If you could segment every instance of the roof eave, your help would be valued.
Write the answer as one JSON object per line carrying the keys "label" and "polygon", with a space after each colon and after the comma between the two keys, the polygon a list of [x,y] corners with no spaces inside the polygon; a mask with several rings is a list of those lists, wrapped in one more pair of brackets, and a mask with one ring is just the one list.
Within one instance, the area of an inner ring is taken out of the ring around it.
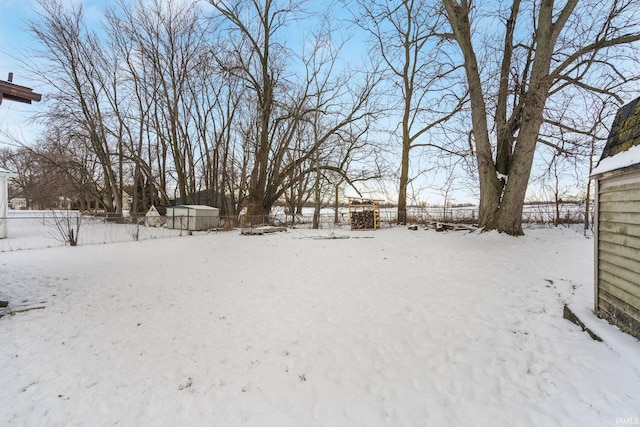
{"label": "roof eave", "polygon": [[42,95],[33,91],[32,89],[24,86],[17,85],[13,83],[4,81],[0,81],[0,104],[4,98],[5,99],[17,102],[25,103],[30,104],[34,101],[37,102],[41,101]]}
{"label": "roof eave", "polygon": [[624,175],[631,172],[640,171],[640,163],[635,164],[619,168],[601,173],[592,175],[590,176],[590,180],[599,180],[604,179],[611,178]]}

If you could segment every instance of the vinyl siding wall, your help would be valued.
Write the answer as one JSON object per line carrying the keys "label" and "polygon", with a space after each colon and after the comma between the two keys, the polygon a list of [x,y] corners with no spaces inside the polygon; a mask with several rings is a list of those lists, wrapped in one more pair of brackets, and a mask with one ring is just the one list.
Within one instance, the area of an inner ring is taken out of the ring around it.
{"label": "vinyl siding wall", "polygon": [[598,180],[598,194],[596,256],[596,283],[595,296],[596,310],[599,316],[606,319],[624,331],[640,339],[640,170],[627,174]]}

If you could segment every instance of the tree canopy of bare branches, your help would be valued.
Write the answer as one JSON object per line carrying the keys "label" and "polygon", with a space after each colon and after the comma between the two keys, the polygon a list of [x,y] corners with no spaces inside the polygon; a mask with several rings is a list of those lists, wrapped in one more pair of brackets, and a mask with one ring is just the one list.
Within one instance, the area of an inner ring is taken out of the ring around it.
{"label": "tree canopy of bare branches", "polygon": [[[345,129],[358,125],[366,127],[366,121],[372,115],[371,94],[376,82],[373,78],[366,77],[357,82],[351,82],[335,69],[338,51],[329,26],[325,26],[304,41],[309,48],[302,49],[296,54],[287,43],[287,30],[289,25],[299,19],[304,12],[304,2],[289,0],[227,0],[211,2],[222,21],[219,26],[227,31],[228,48],[222,51],[216,62],[241,81],[252,106],[244,115],[243,131],[251,156],[251,161],[246,205],[248,215],[266,215],[285,191],[305,179],[314,169],[336,169],[328,164],[319,164],[319,153],[331,140],[344,139]],[[301,77],[292,72],[296,67],[303,70]],[[314,167],[309,167],[309,162],[315,162]]]}
{"label": "tree canopy of bare branches", "polygon": [[[362,147],[374,111],[372,91],[378,81],[363,69],[348,69],[337,65],[341,47],[327,16],[314,19],[318,27],[292,41],[287,33],[292,24],[309,15],[300,1],[215,1],[209,7],[197,2],[173,0],[130,3],[122,0],[110,5],[100,22],[101,30],[89,30],[82,8],[59,0],[39,0],[40,13],[29,28],[40,44],[37,72],[53,88],[46,120],[50,128],[60,131],[58,140],[76,151],[79,163],[87,151],[101,168],[91,176],[95,195],[105,209],[120,212],[125,191],[133,197],[133,212],[144,213],[152,203],[203,203],[220,205],[224,214],[235,214],[245,206],[249,215],[264,215],[287,190],[304,183],[307,190],[318,170],[331,170],[343,177],[342,182],[351,182],[348,157],[358,156],[353,150],[346,151],[347,158],[337,159],[335,146]],[[50,131],[43,138],[55,137]]]}

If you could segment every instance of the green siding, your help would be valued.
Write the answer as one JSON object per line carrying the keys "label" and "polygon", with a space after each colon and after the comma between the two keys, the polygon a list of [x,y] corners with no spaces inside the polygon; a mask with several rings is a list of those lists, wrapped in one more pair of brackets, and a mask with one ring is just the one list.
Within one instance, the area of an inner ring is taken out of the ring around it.
{"label": "green siding", "polygon": [[601,222],[600,225],[600,232],[604,235],[611,236],[610,239],[615,239],[617,235],[617,237],[624,237],[639,238],[636,242],[636,246],[634,247],[640,248],[640,225],[635,225],[622,223],[610,222]]}
{"label": "green siding", "polygon": [[640,339],[640,173],[635,172],[627,176],[600,180],[598,188],[597,252],[596,257],[597,268],[596,281],[596,301],[598,314]]}

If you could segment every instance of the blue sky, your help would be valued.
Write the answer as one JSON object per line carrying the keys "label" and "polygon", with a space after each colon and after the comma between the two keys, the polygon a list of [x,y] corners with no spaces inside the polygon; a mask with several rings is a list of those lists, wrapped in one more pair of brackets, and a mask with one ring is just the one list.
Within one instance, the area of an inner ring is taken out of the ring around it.
{"label": "blue sky", "polygon": [[9,60],[4,55],[5,51],[17,50],[22,46],[29,45],[30,39],[26,31],[27,24],[26,22],[32,15],[32,6],[37,2],[34,0],[0,0],[2,7],[0,17],[0,48],[3,54],[0,69],[2,72],[1,78],[6,79],[6,74],[5,69],[16,65]]}
{"label": "blue sky", "polygon": [[[7,80],[9,71],[14,73],[13,82],[17,84],[33,88],[37,92],[44,92],[37,79],[31,76],[28,70],[22,63],[25,57],[25,53],[34,48],[35,44],[33,39],[27,29],[29,21],[35,18],[38,7],[38,0],[0,0],[0,80]],[[27,104],[5,101],[0,106],[0,148],[7,145],[12,145],[11,138],[17,138],[28,144],[36,138],[38,127],[31,121],[35,114],[44,107],[41,103]],[[99,16],[107,0],[62,0],[66,3],[82,3],[86,17]]]}
{"label": "blue sky", "polygon": [[[28,30],[28,22],[37,17],[36,11],[39,7],[37,0],[0,0],[0,80],[7,80],[9,71],[14,73],[13,82],[17,84],[32,88],[37,92],[46,94],[46,88],[41,86],[36,77],[31,76],[28,70],[21,61],[26,57],[25,52],[34,49],[37,45]],[[35,114],[44,108],[43,102],[30,105],[5,101],[0,106],[0,148],[12,144],[7,134],[18,138],[29,145],[37,136],[37,127],[32,121]],[[82,4],[85,20],[90,26],[93,21],[97,25],[103,14],[104,7],[110,0],[62,0],[64,4]]]}
{"label": "blue sky", "polygon": [[[27,71],[18,58],[20,52],[33,46],[32,40],[26,29],[28,20],[32,15],[32,5],[36,4],[35,0],[0,0],[2,5],[0,16],[0,80],[7,80],[9,71],[14,73],[14,83],[30,87],[35,87],[33,80],[30,80]],[[22,138],[33,138],[35,133],[31,131],[33,124],[27,122],[37,109],[37,105],[32,105],[3,101],[0,107],[0,148],[8,143],[8,139],[5,134],[6,133]]]}

